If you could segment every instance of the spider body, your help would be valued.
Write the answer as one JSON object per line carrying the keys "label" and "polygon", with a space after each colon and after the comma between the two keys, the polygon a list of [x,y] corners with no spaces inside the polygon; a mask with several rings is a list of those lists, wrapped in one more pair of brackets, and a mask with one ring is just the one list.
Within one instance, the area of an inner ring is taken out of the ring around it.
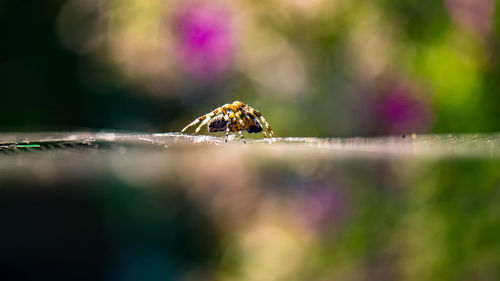
{"label": "spider body", "polygon": [[223,115],[220,115],[209,121],[208,125],[208,130],[210,133],[217,132],[224,132],[226,131],[229,124],[229,121],[225,119]]}
{"label": "spider body", "polygon": [[190,127],[199,124],[195,131],[197,134],[203,125],[207,125],[208,130],[210,133],[215,132],[226,132],[226,143],[229,132],[238,132],[243,139],[241,132],[246,130],[249,133],[258,133],[262,132],[267,139],[267,135],[263,128],[262,124],[265,126],[271,137],[275,136],[270,126],[260,112],[254,108],[239,101],[236,101],[231,104],[226,104],[217,108],[211,112],[199,117],[182,129],[181,133],[184,132]]}

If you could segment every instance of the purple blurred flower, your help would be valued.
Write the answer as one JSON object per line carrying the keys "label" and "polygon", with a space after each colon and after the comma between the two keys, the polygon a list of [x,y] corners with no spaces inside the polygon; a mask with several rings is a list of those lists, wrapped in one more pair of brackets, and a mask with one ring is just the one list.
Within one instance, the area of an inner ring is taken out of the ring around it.
{"label": "purple blurred flower", "polygon": [[206,80],[212,80],[217,78],[231,67],[234,55],[234,35],[231,29],[231,23],[229,11],[223,7],[212,4],[200,4],[191,4],[183,7],[177,13],[175,25],[178,42],[177,50],[179,59],[184,70],[191,75],[199,79]]}
{"label": "purple blurred flower", "polygon": [[431,111],[428,105],[417,99],[410,91],[408,87],[396,85],[384,90],[380,93],[381,97],[375,104],[374,119],[376,123],[376,126],[380,132],[378,133],[390,134],[394,134],[414,132],[425,132],[430,128],[432,121],[432,116]]}

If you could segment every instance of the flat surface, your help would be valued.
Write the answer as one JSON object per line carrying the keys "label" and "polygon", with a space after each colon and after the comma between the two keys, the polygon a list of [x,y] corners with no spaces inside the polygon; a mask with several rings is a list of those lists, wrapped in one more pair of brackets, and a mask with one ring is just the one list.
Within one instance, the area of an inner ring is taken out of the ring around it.
{"label": "flat surface", "polygon": [[168,151],[180,145],[205,145],[208,150],[211,146],[220,148],[225,146],[230,147],[238,146],[243,149],[274,150],[293,152],[300,151],[340,154],[346,157],[372,156],[376,155],[380,157],[409,156],[407,155],[433,157],[461,157],[498,158],[500,154],[500,134],[423,135],[407,135],[366,138],[361,137],[347,138],[329,138],[291,137],[267,139],[247,139],[245,145],[242,140],[230,137],[228,144],[224,142],[224,138],[204,135],[192,135],[177,133],[159,133],[155,134],[102,132],[97,133],[84,132],[50,133],[22,133],[0,134],[0,151],[14,150],[23,151],[41,151],[45,148],[80,146],[85,145],[97,149],[109,150],[110,146],[121,146]]}
{"label": "flat surface", "polygon": [[[219,168],[220,172],[228,172],[238,165],[249,166],[248,172],[278,165],[307,165],[296,169],[316,169],[320,166],[354,163],[366,165],[377,165],[382,162],[387,162],[403,171],[416,165],[428,168],[430,162],[440,161],[475,160],[497,161],[500,156],[500,134],[440,135],[408,135],[368,138],[307,138],[293,137],[266,139],[247,139],[245,143],[232,135],[226,144],[222,136],[192,135],[177,133],[159,133],[155,134],[110,132],[66,132],[46,133],[0,134],[0,172],[6,178],[24,180],[38,178],[42,182],[50,182],[54,179],[75,179],[91,178],[101,175],[117,175],[121,177],[129,177],[133,175],[147,182],[146,174],[153,178],[169,178],[169,176],[188,177],[194,174],[201,174],[211,166]],[[349,170],[354,177],[358,172]],[[183,166],[179,163],[189,163]]]}

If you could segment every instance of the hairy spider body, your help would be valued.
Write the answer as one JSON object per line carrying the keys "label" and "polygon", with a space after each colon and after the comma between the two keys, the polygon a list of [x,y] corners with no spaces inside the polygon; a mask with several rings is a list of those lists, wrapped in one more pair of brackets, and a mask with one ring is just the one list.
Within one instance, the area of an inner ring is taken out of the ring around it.
{"label": "hairy spider body", "polygon": [[229,121],[225,119],[223,115],[218,115],[220,116],[215,117],[211,120],[209,122],[207,126],[208,126],[208,130],[210,133],[217,132],[224,132],[226,131],[229,124]]}
{"label": "hairy spider body", "polygon": [[226,132],[226,141],[227,143],[227,138],[230,132],[238,132],[243,139],[241,132],[245,130],[249,133],[258,133],[262,132],[267,139],[267,135],[263,128],[263,123],[272,138],[275,136],[270,126],[260,112],[254,108],[239,101],[235,101],[231,104],[226,104],[217,108],[211,112],[199,117],[182,129],[183,134],[189,127],[199,124],[194,133],[198,133],[201,128],[206,125],[210,133],[215,132]]}

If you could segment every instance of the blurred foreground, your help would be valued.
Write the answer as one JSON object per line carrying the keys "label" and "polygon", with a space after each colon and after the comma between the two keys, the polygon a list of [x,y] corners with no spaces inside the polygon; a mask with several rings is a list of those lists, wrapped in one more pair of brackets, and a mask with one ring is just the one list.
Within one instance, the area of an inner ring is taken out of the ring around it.
{"label": "blurred foreground", "polygon": [[225,145],[223,138],[174,134],[62,133],[58,134],[0,135],[0,280],[496,280],[500,279],[500,135],[402,135],[397,137],[336,139],[297,138],[277,139],[271,143],[267,140],[249,140],[246,145],[235,139]]}

